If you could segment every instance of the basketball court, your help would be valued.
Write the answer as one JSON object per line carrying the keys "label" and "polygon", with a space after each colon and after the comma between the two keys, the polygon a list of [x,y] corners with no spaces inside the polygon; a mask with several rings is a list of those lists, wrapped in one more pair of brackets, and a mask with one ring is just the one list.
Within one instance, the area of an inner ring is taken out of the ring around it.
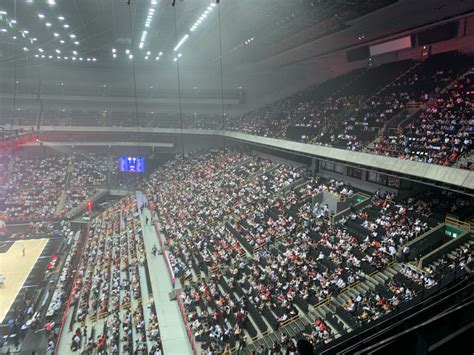
{"label": "basketball court", "polygon": [[0,251],[0,273],[4,278],[4,283],[0,287],[0,324],[3,322],[10,308],[33,268],[39,257],[43,251],[49,239],[35,239],[31,240],[14,241],[9,248],[2,248]]}

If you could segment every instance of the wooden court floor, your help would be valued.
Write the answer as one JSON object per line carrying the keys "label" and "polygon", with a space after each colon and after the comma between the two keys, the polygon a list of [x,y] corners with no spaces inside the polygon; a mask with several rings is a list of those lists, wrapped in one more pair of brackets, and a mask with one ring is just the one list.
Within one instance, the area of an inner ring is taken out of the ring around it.
{"label": "wooden court floor", "polygon": [[[24,284],[47,243],[49,239],[36,239],[34,240],[15,241],[11,247],[4,253],[0,253],[0,274],[5,277],[4,285],[0,287],[0,323],[2,323],[17,295]],[[25,256],[23,256],[23,247],[25,251]]]}

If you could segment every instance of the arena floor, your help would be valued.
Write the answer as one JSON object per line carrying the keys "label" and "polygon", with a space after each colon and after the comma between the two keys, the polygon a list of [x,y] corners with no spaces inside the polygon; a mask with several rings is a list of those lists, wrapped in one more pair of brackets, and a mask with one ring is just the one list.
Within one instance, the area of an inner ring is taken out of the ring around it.
{"label": "arena floor", "polygon": [[[43,251],[49,239],[32,239],[34,240],[15,241],[6,251],[4,247],[0,252],[0,274],[5,277],[4,285],[0,287],[0,323],[2,323],[10,308],[33,268],[39,257]],[[23,247],[25,251],[25,255],[23,255]]]}

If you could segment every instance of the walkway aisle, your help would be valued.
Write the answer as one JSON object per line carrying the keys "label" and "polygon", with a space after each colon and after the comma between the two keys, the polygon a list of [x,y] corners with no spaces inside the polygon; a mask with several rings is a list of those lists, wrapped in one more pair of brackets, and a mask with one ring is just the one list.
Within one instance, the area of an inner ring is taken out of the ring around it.
{"label": "walkway aisle", "polygon": [[[150,302],[149,301],[149,296],[152,292],[148,289],[146,271],[144,266],[140,265],[139,268],[140,282],[140,286],[142,297],[142,304],[143,314],[145,322],[145,331],[147,330],[150,323],[151,309],[149,306]],[[152,347],[155,342],[151,341],[150,337],[146,331],[147,348],[149,352],[152,348]],[[140,250],[139,245],[140,245],[139,238],[137,238],[137,242],[136,246],[137,252],[137,256],[141,255],[139,251]],[[143,224],[142,227],[143,229]]]}
{"label": "walkway aisle", "polygon": [[[148,263],[153,294],[161,336],[164,354],[167,355],[177,355],[184,354],[188,355],[193,353],[185,328],[177,301],[170,301],[169,297],[169,293],[173,291],[167,267],[163,255],[159,255],[153,256],[152,249],[154,244],[159,249],[159,244],[155,229],[152,225],[146,226],[145,221],[145,216],[151,219],[150,211],[146,208],[140,217],[142,223],[145,249]],[[145,201],[145,197],[141,193],[137,191],[137,199],[139,206]]]}
{"label": "walkway aisle", "polygon": [[69,324],[70,324],[73,313],[73,307],[71,307],[66,318],[65,325],[63,329],[63,333],[57,346],[57,354],[67,354],[71,352],[70,347],[71,347],[72,339],[72,334],[69,330]]}

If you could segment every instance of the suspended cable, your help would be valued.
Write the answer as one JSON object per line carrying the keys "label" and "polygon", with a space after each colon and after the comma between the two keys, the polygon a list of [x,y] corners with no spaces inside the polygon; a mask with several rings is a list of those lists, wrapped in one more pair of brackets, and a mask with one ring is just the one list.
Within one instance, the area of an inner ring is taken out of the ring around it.
{"label": "suspended cable", "polygon": [[[179,106],[180,131],[181,142],[182,158],[184,159],[185,152],[184,151],[184,143],[183,126],[182,107],[181,92],[180,79],[179,58],[176,60],[177,76],[178,100]],[[176,7],[174,1],[172,5],[173,6],[174,12],[174,22],[175,34],[175,38],[176,44],[178,39],[177,30],[177,26]]]}
{"label": "suspended cable", "polygon": [[[222,125],[221,130],[222,134],[223,154],[224,158],[223,175],[223,179],[226,180],[226,166],[225,162],[226,146],[225,127],[226,128],[225,120],[224,101],[224,97],[223,74],[223,68],[222,47],[222,43],[221,20],[221,11],[219,1],[216,1],[218,9],[218,21],[219,43],[219,47],[220,69],[220,73],[221,95],[221,105]],[[226,218],[226,208],[223,209],[224,218]]]}
{"label": "suspended cable", "polygon": [[[16,104],[17,84],[17,62],[15,59],[14,64],[14,70],[13,91],[12,112],[11,119],[10,128],[13,129],[14,122],[15,120],[16,108]],[[17,55],[16,54],[17,45],[14,41],[13,48],[13,56]],[[17,11],[16,4],[16,0],[14,2],[14,13],[16,19],[16,9]]]}
{"label": "suspended cable", "polygon": [[[10,126],[11,124],[11,129],[13,129],[14,122],[15,120],[16,106],[16,102],[17,84],[17,63],[15,60],[14,65],[14,71],[13,90],[13,97],[12,106],[13,104],[12,110],[11,121]],[[15,51],[16,48],[15,45],[13,50]]]}
{"label": "suspended cable", "polygon": [[224,100],[224,96],[223,73],[223,65],[222,48],[222,44],[221,21],[221,6],[218,1],[218,17],[219,35],[219,39],[220,61],[220,68],[221,90],[221,103],[222,125],[223,148],[224,155],[226,152],[226,139],[225,134],[226,124],[225,119]]}
{"label": "suspended cable", "polygon": [[[136,128],[138,148],[138,155],[140,158],[141,154],[140,133],[138,113],[138,107],[137,90],[136,79],[135,64],[134,55],[132,58],[132,72],[133,76],[134,94],[135,111],[136,121]],[[129,16],[129,20],[130,36],[131,40],[132,56],[134,52],[134,38],[133,33],[132,18],[130,1],[128,1]]]}

